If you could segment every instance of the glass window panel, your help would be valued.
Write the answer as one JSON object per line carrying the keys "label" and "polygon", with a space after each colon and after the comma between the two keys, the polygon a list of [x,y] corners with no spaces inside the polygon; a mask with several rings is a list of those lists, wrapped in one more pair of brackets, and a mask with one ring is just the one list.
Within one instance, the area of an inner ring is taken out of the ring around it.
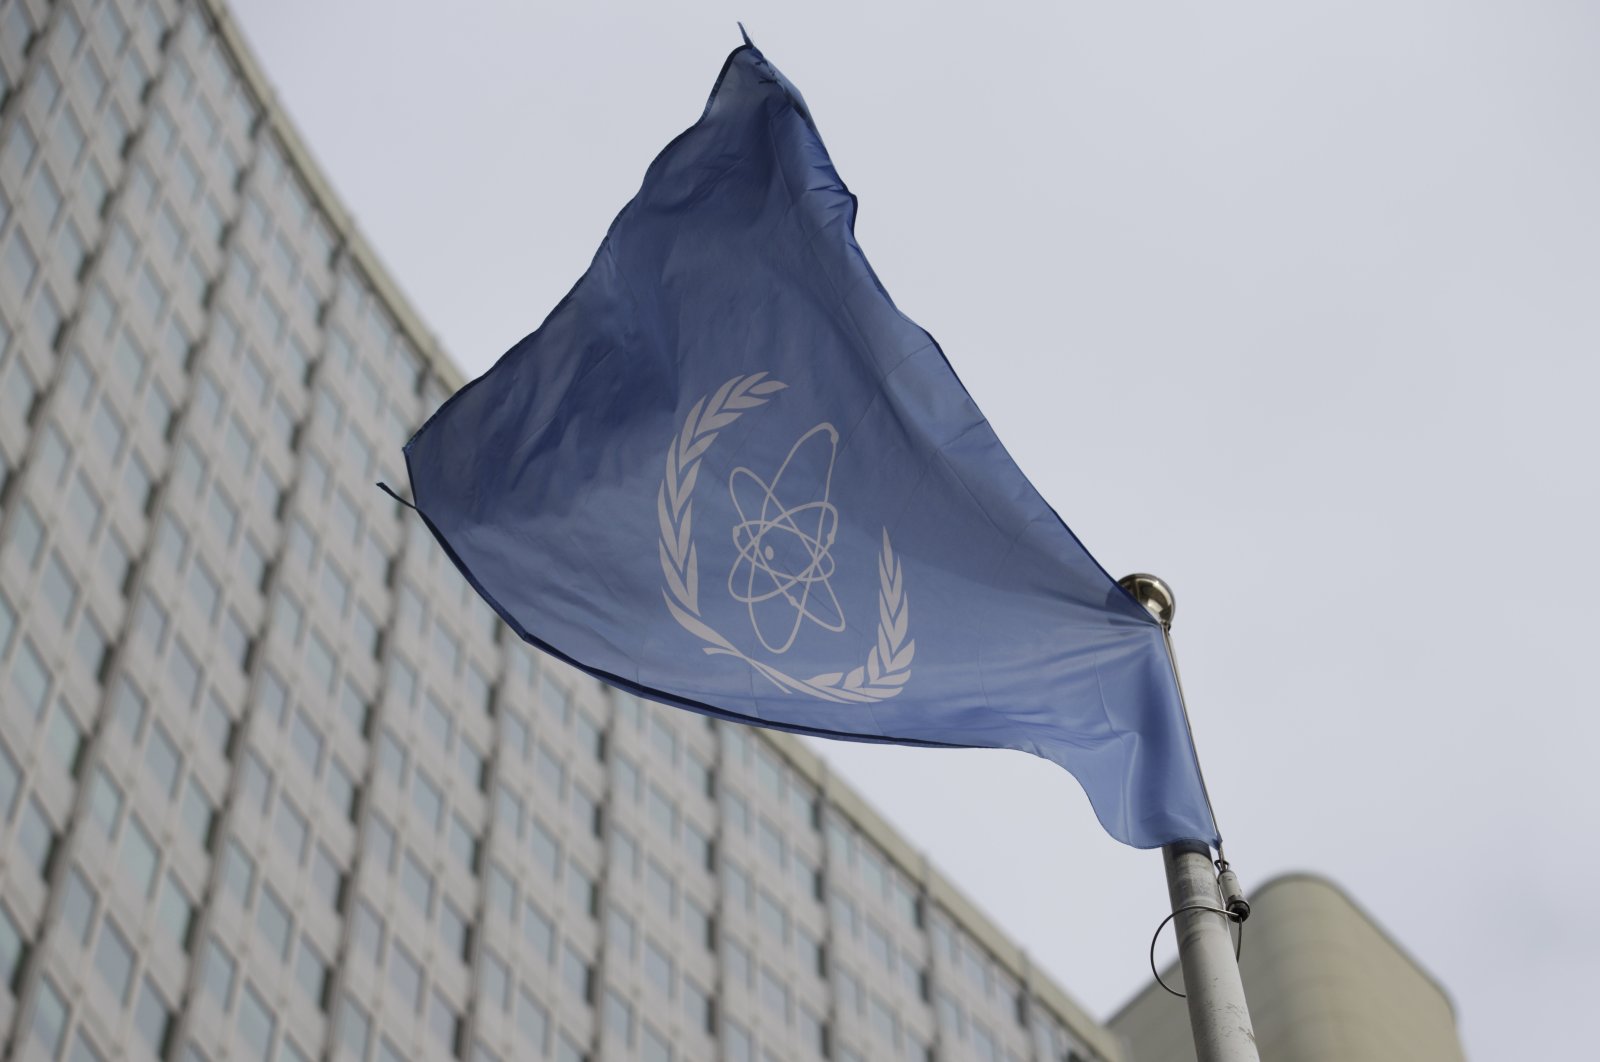
{"label": "glass window panel", "polygon": [[132,947],[114,922],[107,918],[102,927],[95,955],[95,967],[102,980],[119,1004],[126,1000],[135,957]]}
{"label": "glass window panel", "polygon": [[12,686],[19,699],[19,703],[27,709],[29,716],[36,719],[41,716],[47,703],[50,680],[50,675],[30,640],[24,638],[12,662]]}
{"label": "glass window panel", "polygon": [[255,868],[254,860],[247,854],[238,840],[230,838],[226,845],[223,869],[223,881],[226,888],[233,893],[241,905],[248,907],[250,892],[254,882]]}
{"label": "glass window panel", "polygon": [[418,1007],[422,981],[422,973],[420,965],[402,945],[396,943],[390,948],[389,961],[389,981],[404,1008],[408,1009]]}
{"label": "glass window panel", "polygon": [[121,849],[122,864],[128,881],[134,888],[135,893],[142,898],[148,896],[154,884],[159,853],[154,840],[137,816],[130,816],[128,825],[123,835]]}
{"label": "glass window panel", "polygon": [[239,1042],[248,1050],[248,1056],[266,1062],[271,1058],[271,1046],[277,1020],[273,1013],[251,984],[247,983],[244,988],[239,1009],[238,1022]]}
{"label": "glass window panel", "polygon": [[40,981],[35,1000],[31,1029],[34,1037],[43,1047],[48,1057],[53,1058],[60,1049],[67,1018],[66,1006],[54,984],[46,977]]}
{"label": "glass window panel", "polygon": [[[295,978],[312,1001],[320,1008],[325,1008],[330,972],[329,966],[320,953],[303,933],[295,963]],[[358,918],[358,930],[357,943],[361,943],[360,929],[361,923]]]}
{"label": "glass window panel", "polygon": [[159,1058],[166,1057],[172,1025],[172,1013],[164,997],[150,978],[146,977],[143,981],[134,1016],[135,1029],[148,1048],[152,1056]]}
{"label": "glass window panel", "polygon": [[554,924],[532,900],[525,900],[523,907],[523,934],[525,943],[530,951],[546,962],[550,962],[554,941]]}
{"label": "glass window panel", "polygon": [[159,722],[152,725],[147,741],[145,761],[147,770],[163,792],[170,796],[176,786],[181,768],[181,760],[175,743],[165,728]]}
{"label": "glass window panel", "polygon": [[256,923],[259,930],[274,954],[280,959],[286,958],[291,937],[291,916],[288,908],[270,886],[264,886],[258,904]]}
{"label": "glass window panel", "polygon": [[61,915],[62,924],[71,930],[72,938],[80,945],[87,942],[97,901],[97,894],[79,870],[75,867],[69,871],[63,892]]}
{"label": "glass window panel", "polygon": [[208,943],[202,977],[205,988],[225,1010],[231,997],[237,967],[234,958],[214,936]]}

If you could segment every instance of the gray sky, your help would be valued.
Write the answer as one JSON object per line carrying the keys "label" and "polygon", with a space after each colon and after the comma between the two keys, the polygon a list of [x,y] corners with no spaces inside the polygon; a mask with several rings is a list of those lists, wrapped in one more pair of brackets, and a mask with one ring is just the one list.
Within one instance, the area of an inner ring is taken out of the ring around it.
{"label": "gray sky", "polygon": [[[1574,1058],[1597,985],[1600,699],[1594,691],[1600,443],[1600,10],[1581,1],[991,5],[918,3],[470,4],[236,0],[237,13],[290,112],[373,244],[460,364],[473,376],[538,323],[577,278],[656,151],[696,118],[742,17],[757,43],[804,91],[841,174],[862,200],[857,235],[899,306],[932,332],[1016,459],[1108,570],[1158,572],[1178,590],[1175,637],[1219,821],[1247,885],[1295,868],[1337,879],[1448,986],[1474,1058]],[[1159,858],[1106,838],[1069,775],[1020,753],[910,751],[829,743],[827,757],[1091,1010],[1104,1017],[1146,981],[1145,946],[1166,902]]]}

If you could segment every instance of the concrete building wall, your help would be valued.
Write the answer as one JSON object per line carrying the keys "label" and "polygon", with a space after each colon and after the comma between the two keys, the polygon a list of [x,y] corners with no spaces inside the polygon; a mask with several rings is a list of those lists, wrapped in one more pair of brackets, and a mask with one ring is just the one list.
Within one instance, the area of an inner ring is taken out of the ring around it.
{"label": "concrete building wall", "polygon": [[87,1060],[359,1059],[754,1060],[1116,1060],[1120,1047],[799,742],[644,704],[526,649],[479,601],[417,521],[371,486],[403,483],[399,445],[461,380],[391,283],[310,159],[222,7],[210,0],[0,0],[0,1031],[9,1057]]}
{"label": "concrete building wall", "polygon": [[[1263,1062],[1461,1062],[1463,1056],[1451,1003],[1441,987],[1384,930],[1330,881],[1307,875],[1291,875],[1268,882],[1252,897],[1253,911],[1245,930],[1241,970]],[[1195,1058],[1184,1003],[1152,984],[1111,1020],[1111,1028],[1126,1039],[1130,1062],[1186,1062]],[[1181,992],[1182,974],[1174,966],[1162,976]]]}

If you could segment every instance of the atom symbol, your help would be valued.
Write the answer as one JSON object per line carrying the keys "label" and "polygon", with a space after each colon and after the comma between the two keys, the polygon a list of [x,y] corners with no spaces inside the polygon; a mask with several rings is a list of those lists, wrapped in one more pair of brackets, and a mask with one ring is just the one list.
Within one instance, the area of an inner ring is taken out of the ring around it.
{"label": "atom symbol", "polygon": [[[830,551],[838,529],[838,509],[828,500],[839,435],[832,425],[822,422],[800,437],[768,484],[747,467],[738,467],[730,475],[728,487],[740,521],[731,529],[737,556],[728,576],[729,595],[748,606],[751,624],[763,647],[779,655],[792,647],[807,619],[830,632],[845,630],[844,615],[830,582],[835,565]],[[819,499],[788,507],[778,496],[786,473],[798,454],[814,440],[812,451],[827,445],[827,462]]]}

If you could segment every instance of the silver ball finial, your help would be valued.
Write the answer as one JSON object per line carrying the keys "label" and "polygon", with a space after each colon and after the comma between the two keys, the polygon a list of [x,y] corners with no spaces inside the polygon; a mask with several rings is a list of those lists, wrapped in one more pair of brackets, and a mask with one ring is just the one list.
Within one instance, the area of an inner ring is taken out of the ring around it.
{"label": "silver ball finial", "polygon": [[1175,597],[1170,587],[1156,576],[1145,573],[1133,573],[1118,579],[1118,585],[1126,591],[1166,629],[1170,629],[1175,611]]}

